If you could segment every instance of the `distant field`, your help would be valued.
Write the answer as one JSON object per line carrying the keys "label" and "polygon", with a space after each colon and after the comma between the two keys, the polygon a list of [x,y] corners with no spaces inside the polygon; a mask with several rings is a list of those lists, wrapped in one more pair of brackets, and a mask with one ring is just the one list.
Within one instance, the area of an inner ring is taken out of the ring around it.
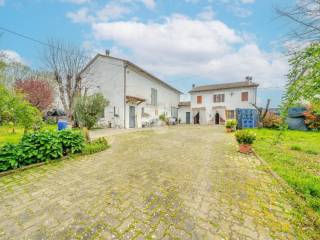
{"label": "distant field", "polygon": [[308,206],[312,208],[320,218],[320,132],[287,131],[280,135],[280,131],[263,129],[254,130],[257,134],[257,140],[254,145],[256,151],[264,160],[268,162],[273,170],[279,175],[297,192],[303,196]]}
{"label": "distant field", "polygon": [[[18,126],[15,130],[15,133],[12,133],[12,128],[11,128],[7,126],[0,126],[0,146],[6,143],[18,143],[22,137],[24,132],[23,128],[19,127]],[[55,125],[44,125],[43,127],[44,131],[45,129],[50,130],[54,130],[58,127]]]}

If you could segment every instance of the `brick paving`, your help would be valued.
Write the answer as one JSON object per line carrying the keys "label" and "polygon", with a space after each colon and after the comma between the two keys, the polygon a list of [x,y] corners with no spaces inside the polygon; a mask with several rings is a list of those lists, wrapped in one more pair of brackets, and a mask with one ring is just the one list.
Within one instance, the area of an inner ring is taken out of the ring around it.
{"label": "brick paving", "polygon": [[291,208],[283,194],[283,190],[275,180],[261,168],[260,162],[253,156],[240,155],[236,150],[236,144],[231,134],[226,134],[222,128],[190,126],[157,129],[111,136],[112,147],[108,150],[94,155],[61,161],[0,178],[0,239],[293,239],[297,238],[291,220]]}

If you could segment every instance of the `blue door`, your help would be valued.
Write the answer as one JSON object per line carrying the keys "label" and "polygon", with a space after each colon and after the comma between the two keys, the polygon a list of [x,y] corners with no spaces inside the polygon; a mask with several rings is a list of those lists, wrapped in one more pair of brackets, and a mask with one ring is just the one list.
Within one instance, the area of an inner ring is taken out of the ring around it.
{"label": "blue door", "polygon": [[254,109],[236,109],[237,114],[238,128],[240,129],[249,128],[253,128],[257,127],[257,123],[258,117],[257,111]]}

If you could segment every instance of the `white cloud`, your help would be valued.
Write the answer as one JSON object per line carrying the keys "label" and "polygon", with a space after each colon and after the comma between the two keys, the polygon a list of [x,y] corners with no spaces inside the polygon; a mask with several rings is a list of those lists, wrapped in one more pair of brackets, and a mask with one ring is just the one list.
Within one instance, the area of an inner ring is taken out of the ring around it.
{"label": "white cloud", "polygon": [[68,12],[66,15],[72,22],[77,23],[89,23],[94,21],[94,17],[89,14],[89,9],[87,8],[82,8],[75,12]]}
{"label": "white cloud", "polygon": [[198,16],[200,19],[207,20],[212,20],[215,14],[212,8],[213,7],[208,6],[204,8],[203,11],[198,14]]}
{"label": "white cloud", "polygon": [[97,12],[97,17],[102,21],[118,19],[131,12],[130,9],[122,5],[120,5],[114,2],[113,2],[106,4],[101,10]]}
{"label": "white cloud", "polygon": [[4,60],[4,61],[8,63],[12,62],[16,62],[24,64],[25,61],[23,59],[17,52],[10,50],[6,49],[4,50],[0,50],[0,58]]}
{"label": "white cloud", "polygon": [[155,0],[141,0],[144,5],[148,8],[150,9],[154,9],[156,7],[156,3]]}
{"label": "white cloud", "polygon": [[244,8],[238,5],[233,5],[229,7],[229,9],[235,16],[243,18],[248,17],[253,14],[252,13],[250,9]]}
{"label": "white cloud", "polygon": [[5,4],[5,0],[0,0],[0,6],[4,6]]}
{"label": "white cloud", "polygon": [[147,69],[161,76],[180,76],[196,77],[223,82],[242,81],[246,75],[251,75],[264,87],[273,87],[283,85],[285,81],[284,76],[287,71],[288,67],[287,61],[280,54],[275,52],[269,53],[263,51],[255,44],[253,40],[248,39],[248,34],[237,33],[237,32],[220,21],[216,20],[209,20],[191,19],[181,15],[174,15],[161,22],[150,22],[146,23],[130,21],[119,21],[93,24],[92,27],[95,39],[99,41],[104,40],[112,41],[117,49],[124,49],[131,54],[130,58]]}

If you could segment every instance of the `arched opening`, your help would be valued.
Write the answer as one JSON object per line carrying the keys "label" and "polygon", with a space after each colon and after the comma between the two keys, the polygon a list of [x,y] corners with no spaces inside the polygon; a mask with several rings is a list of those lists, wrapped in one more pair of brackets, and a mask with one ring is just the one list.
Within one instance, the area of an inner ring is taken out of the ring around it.
{"label": "arched opening", "polygon": [[219,113],[216,113],[215,116],[215,124],[220,124],[220,117]]}
{"label": "arched opening", "polygon": [[198,112],[194,117],[194,124],[200,124],[200,113]]}

